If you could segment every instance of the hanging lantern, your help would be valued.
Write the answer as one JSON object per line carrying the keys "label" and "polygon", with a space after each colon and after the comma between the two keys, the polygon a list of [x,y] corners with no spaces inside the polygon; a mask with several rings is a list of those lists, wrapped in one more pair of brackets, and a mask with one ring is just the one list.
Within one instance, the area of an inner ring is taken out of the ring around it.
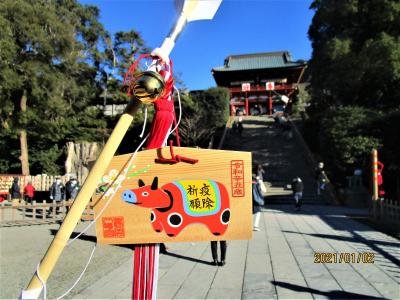
{"label": "hanging lantern", "polygon": [[144,71],[136,76],[133,85],[133,92],[137,99],[146,104],[150,104],[159,98],[164,93],[165,89],[165,85],[164,80],[161,75],[156,72],[152,71]]}

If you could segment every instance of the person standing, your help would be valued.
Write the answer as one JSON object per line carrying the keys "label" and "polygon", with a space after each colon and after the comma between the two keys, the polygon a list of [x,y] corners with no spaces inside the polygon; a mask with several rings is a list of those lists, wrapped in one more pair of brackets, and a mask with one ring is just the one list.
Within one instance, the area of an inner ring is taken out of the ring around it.
{"label": "person standing", "polygon": [[223,240],[220,241],[220,244],[221,260],[219,263],[218,260],[218,241],[211,241],[211,249],[212,257],[213,259],[212,264],[216,266],[224,266],[225,264],[226,255],[227,247],[227,242]]}
{"label": "person standing", "polygon": [[259,183],[261,190],[262,193],[260,194],[262,195],[267,192],[266,185],[265,187],[264,180],[264,176],[265,172],[262,165],[260,164],[258,164],[257,169],[257,178],[256,178],[258,183]]}
{"label": "person standing", "polygon": [[243,113],[241,111],[238,118],[238,122],[237,123],[239,136],[242,137],[243,127],[243,115],[242,117]]}
{"label": "person standing", "polygon": [[17,206],[19,205],[19,201],[21,197],[21,194],[19,185],[19,181],[18,177],[14,177],[12,185],[10,189],[11,198],[12,200],[12,204],[13,206]]}
{"label": "person standing", "polygon": [[315,171],[315,178],[317,182],[317,196],[320,196],[321,192],[321,190],[324,190],[325,188],[326,181],[325,177],[326,177],[324,169],[324,164],[323,162],[319,162],[317,167]]}
{"label": "person standing", "polygon": [[[65,189],[61,181],[61,178],[57,177],[55,183],[54,181],[50,189],[50,198],[54,204],[54,201],[56,205],[60,204],[58,203],[65,199]],[[59,209],[58,205],[56,208],[56,214],[58,213]],[[53,212],[53,207],[51,207],[49,211],[49,213]]]}
{"label": "person standing", "polygon": [[296,210],[300,210],[302,205],[303,190],[304,188],[302,180],[301,181],[300,177],[295,177],[297,178],[293,179],[292,184],[293,198],[294,196]]}
{"label": "person standing", "polygon": [[77,196],[80,188],[79,184],[76,178],[71,178],[66,184],[65,189],[66,195],[66,199],[72,202],[68,203],[68,204],[66,208],[68,214],[68,212],[70,208],[70,206]]}
{"label": "person standing", "polygon": [[253,201],[252,202],[253,206],[254,222],[253,227],[253,231],[258,231],[260,230],[259,225],[259,223],[261,215],[261,209],[264,205],[264,199],[262,195],[260,184],[260,183],[256,176],[253,173],[252,190]]}
{"label": "person standing", "polygon": [[72,177],[66,182],[65,187],[66,200],[69,200],[71,197],[71,188],[72,182],[74,179],[74,177]]}
{"label": "person standing", "polygon": [[24,191],[24,199],[26,203],[32,203],[32,202],[34,195],[35,190],[31,182],[32,181],[28,181],[28,184],[25,186]]}
{"label": "person standing", "polygon": [[75,199],[79,191],[80,187],[78,182],[76,178],[72,178],[66,183],[65,187],[66,199],[68,200],[72,199],[73,200]]}
{"label": "person standing", "polygon": [[258,164],[257,167],[257,175],[261,181],[264,181],[264,176],[265,172],[262,165],[260,164]]}

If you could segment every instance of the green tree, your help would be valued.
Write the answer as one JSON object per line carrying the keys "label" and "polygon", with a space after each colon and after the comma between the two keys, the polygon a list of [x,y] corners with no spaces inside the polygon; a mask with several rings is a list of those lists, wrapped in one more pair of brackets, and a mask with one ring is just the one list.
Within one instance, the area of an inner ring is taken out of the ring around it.
{"label": "green tree", "polygon": [[205,147],[209,141],[211,137],[215,134],[217,130],[225,125],[229,116],[229,91],[225,88],[217,87],[199,91],[192,91],[183,101],[184,114],[180,128],[179,128],[183,143],[188,146],[200,146]]}
{"label": "green tree", "polygon": [[225,125],[229,116],[229,93],[228,89],[220,87],[215,88],[210,88],[206,90],[202,91],[194,91],[190,93],[194,103],[196,112],[201,115],[205,124],[209,124],[215,128],[220,127]]}
{"label": "green tree", "polygon": [[399,121],[400,77],[400,2],[396,0],[371,0],[367,1],[355,0],[340,1],[328,0],[314,0],[310,8],[316,11],[309,29],[309,35],[313,49],[312,57],[309,63],[311,83],[310,90],[311,104],[307,112],[310,117],[309,130],[314,133],[319,132],[318,145],[323,157],[341,177],[354,166],[364,166],[367,172],[371,148],[378,147],[386,166],[385,171],[387,177],[396,177],[400,192],[400,181],[399,164],[395,154],[399,151],[396,127]]}
{"label": "green tree", "polygon": [[338,105],[356,105],[368,107],[373,106],[384,109],[397,104],[400,94],[400,2],[395,0],[372,0],[368,1],[352,0],[345,1],[321,0],[315,0],[310,7],[316,11],[309,30],[309,36],[312,42],[313,54],[310,63],[311,82],[314,108],[319,111]]}
{"label": "green tree", "polygon": [[325,155],[326,162],[340,179],[344,180],[347,170],[352,170],[356,167],[368,168],[370,155],[372,148],[377,148],[381,146],[381,140],[377,131],[371,125],[381,118],[381,114],[371,110],[362,107],[352,106],[345,106],[326,114],[321,122],[321,133],[319,138],[322,150]]}
{"label": "green tree", "polygon": [[[129,99],[123,87],[123,80],[126,73],[131,66],[140,55],[151,52],[138,32],[134,30],[124,32],[116,32],[112,38],[107,36],[106,40],[107,44],[107,48],[105,51],[105,66],[103,74],[103,91],[102,98],[104,99],[103,104],[111,105],[115,104],[119,105],[128,103]],[[132,152],[137,144],[141,142],[140,133],[141,133],[144,120],[144,107],[135,114],[134,119],[127,133],[117,151],[118,155]],[[119,115],[115,115],[107,118],[108,133],[110,133],[119,119]],[[135,73],[138,73],[146,68],[145,62],[149,63],[151,57],[141,62],[136,68]],[[147,107],[148,114],[147,123],[151,122],[154,112],[153,105]],[[151,126],[147,126],[148,131]]]}
{"label": "green tree", "polygon": [[295,94],[294,100],[292,105],[292,109],[291,111],[292,115],[296,117],[300,117],[301,116],[304,120],[306,108],[309,104],[311,99],[309,92],[308,93],[307,88],[308,87],[300,86],[298,90]]}
{"label": "green tree", "polygon": [[[83,6],[73,0],[63,1],[5,0],[0,3],[0,24],[2,28],[0,35],[0,95],[1,103],[0,114],[2,130],[0,136],[1,172],[17,172],[21,166],[23,174],[29,174],[30,168],[35,172],[60,173],[57,161],[62,155],[65,142],[69,140],[98,140],[105,125],[98,117],[99,111],[89,106],[99,92],[99,87],[95,77],[99,75],[102,54],[99,47],[105,31],[98,20],[99,10],[93,6]],[[17,138],[20,142],[18,147]],[[30,157],[28,162],[28,152]]]}

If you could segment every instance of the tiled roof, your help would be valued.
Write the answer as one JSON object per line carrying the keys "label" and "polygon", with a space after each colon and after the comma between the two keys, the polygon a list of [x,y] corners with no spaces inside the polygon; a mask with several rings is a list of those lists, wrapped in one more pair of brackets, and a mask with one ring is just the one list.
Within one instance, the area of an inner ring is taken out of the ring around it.
{"label": "tiled roof", "polygon": [[278,52],[271,52],[251,54],[239,55],[233,55],[226,58],[225,61],[224,66],[213,68],[213,71],[238,71],[260,69],[284,68],[293,67],[304,66],[306,63],[303,61],[293,62],[290,54],[288,51],[282,51]]}

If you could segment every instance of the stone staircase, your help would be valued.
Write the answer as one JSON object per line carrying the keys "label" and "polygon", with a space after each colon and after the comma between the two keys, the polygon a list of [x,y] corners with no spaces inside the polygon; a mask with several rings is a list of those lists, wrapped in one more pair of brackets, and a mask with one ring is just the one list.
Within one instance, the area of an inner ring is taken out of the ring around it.
{"label": "stone staircase", "polygon": [[281,128],[275,125],[273,119],[265,116],[252,117],[244,117],[243,122],[244,131],[241,138],[235,131],[231,130],[226,139],[223,149],[229,150],[248,151],[252,151],[253,167],[262,164],[265,171],[264,178],[264,182],[267,188],[267,192],[265,198],[267,204],[276,203],[293,203],[292,193],[290,186],[292,179],[298,176],[302,179],[304,185],[303,202],[310,204],[326,204],[325,198],[316,196],[316,183],[314,179],[314,173],[313,166],[309,166],[302,148],[294,136],[290,138],[287,133]]}

